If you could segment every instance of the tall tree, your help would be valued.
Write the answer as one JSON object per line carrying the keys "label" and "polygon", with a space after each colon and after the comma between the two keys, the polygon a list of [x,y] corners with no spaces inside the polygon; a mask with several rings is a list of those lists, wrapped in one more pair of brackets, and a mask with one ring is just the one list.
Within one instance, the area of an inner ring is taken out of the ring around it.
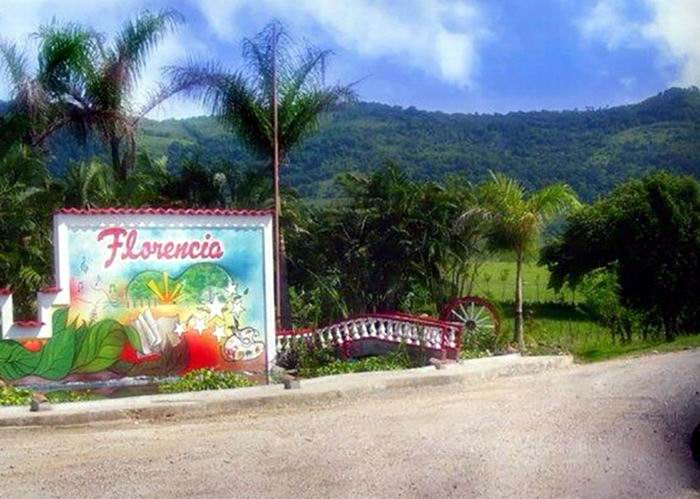
{"label": "tall tree", "polygon": [[282,24],[274,20],[255,37],[243,40],[243,56],[245,68],[238,71],[229,71],[216,62],[190,62],[183,66],[170,68],[171,90],[183,92],[203,101],[222,122],[227,125],[255,152],[269,159],[272,170],[276,215],[275,231],[277,290],[277,311],[281,313],[281,237],[279,231],[279,216],[281,209],[279,190],[279,167],[285,163],[290,150],[317,126],[321,115],[340,102],[354,97],[350,85],[327,85],[325,81],[326,67],[332,52],[307,45],[301,45],[294,40]]}
{"label": "tall tree", "polygon": [[35,308],[35,294],[50,274],[51,264],[51,229],[50,218],[52,210],[59,202],[60,192],[51,181],[42,161],[33,154],[28,146],[16,143],[0,156],[0,226],[0,287],[12,286],[14,293],[16,306],[22,316],[27,317],[32,315]]}
{"label": "tall tree", "polygon": [[58,119],[56,106],[52,106],[50,96],[45,88],[39,75],[31,72],[26,54],[19,49],[16,43],[0,39],[0,68],[4,73],[10,89],[10,102],[9,109],[2,118],[2,127],[3,143],[9,144],[19,141],[29,146],[40,145],[54,128]]}
{"label": "tall tree", "polygon": [[522,271],[526,256],[537,246],[546,223],[558,214],[578,205],[576,194],[570,187],[564,184],[554,184],[543,188],[533,193],[528,193],[519,182],[502,174],[491,172],[491,179],[482,185],[479,190],[477,206],[465,212],[458,221],[458,227],[468,227],[474,223],[485,222],[488,243],[492,250],[512,252],[515,256],[516,272],[514,341],[523,349],[524,345],[523,296],[523,278]]}
{"label": "tall tree", "polygon": [[639,314],[645,325],[656,331],[663,331],[667,340],[671,340],[680,332],[697,331],[700,320],[697,304],[697,293],[694,284],[700,280],[700,183],[692,177],[672,175],[666,172],[655,172],[641,179],[631,180],[617,187],[611,194],[572,214],[563,233],[543,249],[542,260],[550,269],[552,286],[559,288],[566,283],[576,285],[587,275],[598,270],[612,270],[617,279],[614,286],[623,306]]}
{"label": "tall tree", "polygon": [[135,161],[135,133],[141,118],[171,94],[166,87],[162,85],[143,107],[137,109],[133,103],[133,95],[149,55],[157,45],[183,18],[175,10],[163,10],[156,13],[145,11],[133,19],[126,22],[110,43],[105,43],[103,36],[76,25],[52,23],[41,27],[37,35],[40,42],[39,51],[40,83],[61,105],[64,121],[80,138],[85,138],[92,132],[96,132],[109,148],[113,170],[117,179],[124,180]]}

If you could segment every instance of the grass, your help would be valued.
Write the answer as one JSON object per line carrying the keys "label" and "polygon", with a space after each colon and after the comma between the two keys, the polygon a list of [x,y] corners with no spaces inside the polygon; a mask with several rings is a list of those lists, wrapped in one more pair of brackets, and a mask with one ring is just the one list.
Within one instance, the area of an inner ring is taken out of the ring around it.
{"label": "grass", "polygon": [[[475,294],[482,296],[489,296],[493,299],[499,301],[512,300],[515,288],[515,264],[511,261],[487,261],[481,267],[474,285]],[[523,293],[525,302],[571,302],[578,301],[580,297],[576,296],[570,289],[564,289],[560,294],[548,288],[549,273],[546,268],[533,262],[524,264],[523,279]]]}
{"label": "grass", "polygon": [[253,386],[253,383],[245,376],[238,373],[208,369],[197,369],[186,374],[175,381],[164,383],[158,386],[161,393],[174,393],[240,388]]}
{"label": "grass", "polygon": [[[549,274],[546,268],[530,263],[524,268],[525,328],[525,339],[529,349],[534,353],[569,352],[580,362],[594,362],[627,355],[649,353],[654,351],[665,352],[700,347],[700,335],[681,336],[672,342],[637,339],[627,343],[613,338],[608,328],[602,326],[586,308],[583,297],[567,290],[561,295],[547,288]],[[502,320],[499,342],[503,344],[511,342],[514,327],[513,296],[515,285],[515,270],[513,262],[501,261],[489,261],[483,265],[475,284],[475,294],[490,297],[501,310]]]}
{"label": "grass", "polygon": [[610,345],[602,345],[583,351],[577,358],[582,361],[587,362],[592,362],[606,360],[621,356],[638,355],[652,353],[670,352],[696,348],[700,348],[700,333],[695,335],[681,336],[677,337],[674,341],[670,342],[659,340],[651,341],[649,340],[645,341],[639,340],[626,344],[622,343],[618,343]]}

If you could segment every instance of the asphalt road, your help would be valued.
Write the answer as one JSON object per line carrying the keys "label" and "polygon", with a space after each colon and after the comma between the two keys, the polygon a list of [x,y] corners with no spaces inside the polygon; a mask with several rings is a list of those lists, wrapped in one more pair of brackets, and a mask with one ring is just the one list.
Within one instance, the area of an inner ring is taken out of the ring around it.
{"label": "asphalt road", "polygon": [[693,462],[688,445],[690,432],[700,419],[700,350],[580,366],[544,374],[506,379],[478,386],[409,389],[303,409],[270,409],[197,421],[133,422],[68,428],[0,429],[0,497],[458,497],[700,497],[700,468]]}

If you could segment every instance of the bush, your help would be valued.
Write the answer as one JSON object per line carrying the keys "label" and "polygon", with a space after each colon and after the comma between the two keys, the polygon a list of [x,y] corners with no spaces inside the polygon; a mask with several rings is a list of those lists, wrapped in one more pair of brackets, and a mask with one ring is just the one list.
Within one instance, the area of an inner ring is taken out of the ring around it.
{"label": "bush", "polygon": [[54,403],[76,402],[94,400],[97,398],[90,390],[86,390],[82,391],[59,391],[46,393],[46,396],[49,402]]}
{"label": "bush", "polygon": [[[11,387],[0,387],[0,406],[6,406],[29,405],[31,401],[34,392],[28,389]],[[92,400],[96,397],[88,390],[79,392],[73,391],[59,391],[46,393],[47,400],[51,403],[60,403]]]}
{"label": "bush", "polygon": [[277,364],[281,367],[289,371],[298,371],[302,369],[315,369],[333,362],[337,357],[334,350],[330,348],[322,348],[317,346],[310,342],[304,341],[294,341],[289,348],[280,355],[277,360]]}
{"label": "bush", "polygon": [[388,355],[367,357],[359,359],[339,359],[328,349],[307,350],[306,354],[300,358],[301,361],[298,368],[299,377],[308,378],[340,374],[363,372],[407,369],[417,365],[404,347],[400,347]]}
{"label": "bush", "polygon": [[0,387],[0,406],[28,405],[30,402],[32,393],[30,390],[12,387]]}
{"label": "bush", "polygon": [[190,372],[176,381],[163,383],[159,387],[160,393],[174,393],[198,391],[227,389],[238,388],[253,386],[253,383],[246,377],[240,374],[230,372],[207,369],[199,369]]}
{"label": "bush", "polygon": [[327,321],[372,311],[398,310],[436,314],[460,289],[468,288],[477,256],[482,255],[481,230],[455,231],[455,222],[466,209],[473,193],[470,185],[456,181],[443,185],[414,181],[395,164],[388,163],[385,168],[367,176],[349,174],[339,177],[338,181],[344,191],[345,202],[322,207],[307,207],[299,223],[284,232],[289,268],[289,281],[295,290],[290,298],[295,315],[313,321]]}
{"label": "bush", "polygon": [[324,365],[313,368],[303,368],[299,370],[300,377],[306,378],[342,374],[376,371],[399,370],[413,367],[411,363],[388,356],[377,356],[358,359],[350,359],[348,360],[336,359]]}
{"label": "bush", "polygon": [[467,353],[467,355],[477,354],[477,356],[481,356],[482,353],[487,355],[496,349],[499,338],[496,332],[483,328],[479,328],[473,331],[467,331],[462,334],[461,353]]}

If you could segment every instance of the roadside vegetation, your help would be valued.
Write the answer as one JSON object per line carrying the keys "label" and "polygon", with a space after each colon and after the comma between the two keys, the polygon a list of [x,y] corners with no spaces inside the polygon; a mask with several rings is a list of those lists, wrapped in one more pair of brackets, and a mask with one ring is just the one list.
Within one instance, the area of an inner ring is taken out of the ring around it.
{"label": "roadside vegetation", "polygon": [[[19,387],[7,386],[0,386],[0,406],[14,406],[29,405],[35,392],[29,389]],[[52,392],[45,394],[46,400],[51,403],[62,403],[84,401],[96,399],[93,393],[88,390],[86,391],[62,391]]]}
{"label": "roadside vegetation", "polygon": [[[478,185],[459,175],[440,182],[420,182],[391,160],[371,175],[348,171],[335,178],[341,198],[321,205],[307,202],[290,189],[283,190],[282,222],[291,314],[294,327],[308,327],[365,312],[400,311],[437,317],[453,297],[477,294],[495,301],[505,320],[491,344],[464,352],[466,358],[515,347],[526,352],[571,352],[584,360],[596,360],[626,353],[696,345],[700,322],[694,290],[700,278],[700,186],[694,178],[659,172],[625,183],[591,205],[581,205],[573,188],[559,182],[532,192],[517,180],[496,172]],[[0,284],[13,286],[17,310],[29,317],[35,312],[35,291],[51,280],[51,213],[56,207],[149,206],[228,207],[264,208],[273,205],[270,87],[270,60],[287,57],[279,76],[283,173],[290,167],[289,156],[313,131],[322,115],[353,96],[348,85],[325,85],[323,75],[329,53],[313,48],[275,52],[284,33],[284,43],[294,43],[286,32],[268,27],[244,45],[252,73],[224,71],[218,64],[193,62],[170,70],[157,101],[179,92],[203,100],[229,131],[247,145],[253,160],[242,163],[234,159],[212,163],[190,154],[174,166],[165,158],[153,158],[139,147],[137,128],[143,113],[128,105],[150,52],[167,32],[183,21],[177,13],[166,11],[155,14],[145,13],[130,21],[108,47],[89,28],[52,23],[39,29],[40,48],[37,74],[28,71],[27,57],[8,41],[0,44],[0,66],[10,75],[14,90],[11,105],[0,117]],[[98,138],[111,161],[96,158],[71,164],[63,176],[52,176],[47,169],[50,156],[43,144],[60,129],[83,140]],[[297,363],[296,370],[307,376],[409,367],[415,361],[400,351],[380,359],[344,360],[320,351]],[[245,386],[245,378],[226,373],[194,372],[162,390],[175,391]],[[25,396],[14,390],[8,397]],[[549,230],[553,220],[560,229]]]}
{"label": "roadside vegetation", "polygon": [[218,371],[210,369],[197,369],[186,374],[180,378],[174,381],[167,381],[160,384],[158,388],[161,393],[174,393],[210,390],[230,389],[247,387],[255,385],[246,376],[232,372]]}
{"label": "roadside vegetation", "polygon": [[292,370],[296,375],[302,378],[311,378],[330,375],[377,371],[399,370],[425,365],[420,359],[411,356],[405,347],[400,346],[394,351],[382,356],[375,356],[358,359],[342,359],[338,357],[335,351],[325,348],[311,348],[304,344],[297,346],[286,360],[285,367]]}

